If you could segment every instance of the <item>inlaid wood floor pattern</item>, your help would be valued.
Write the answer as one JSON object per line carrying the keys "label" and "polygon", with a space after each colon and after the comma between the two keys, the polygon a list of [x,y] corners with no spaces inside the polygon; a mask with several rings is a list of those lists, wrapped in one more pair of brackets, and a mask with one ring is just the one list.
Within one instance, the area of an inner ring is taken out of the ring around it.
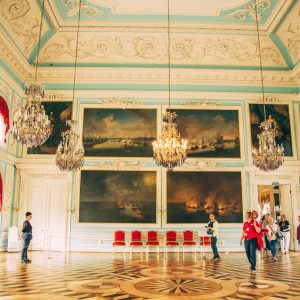
{"label": "inlaid wood floor pattern", "polygon": [[244,253],[222,254],[222,260],[214,262],[196,257],[191,253],[186,253],[184,257],[170,252],[166,260],[160,255],[159,260],[154,252],[147,259],[134,252],[131,259],[127,253],[124,257],[121,253],[116,255],[95,253],[51,253],[49,259],[49,254],[45,252],[31,252],[32,264],[21,264],[19,260],[19,254],[5,253],[0,253],[0,300],[7,299],[33,299],[62,300],[85,299],[93,300],[134,299],[202,299],[225,300],[246,299],[274,300],[285,299],[300,300],[300,253],[279,256],[278,261],[273,263],[270,257],[258,261],[257,274],[250,274],[250,268]]}

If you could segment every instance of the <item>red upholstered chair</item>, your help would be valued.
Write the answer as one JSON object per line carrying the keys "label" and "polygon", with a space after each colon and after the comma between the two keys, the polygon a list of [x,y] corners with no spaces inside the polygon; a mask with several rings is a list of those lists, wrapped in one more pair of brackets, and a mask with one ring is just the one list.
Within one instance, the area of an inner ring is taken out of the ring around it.
{"label": "red upholstered chair", "polygon": [[189,247],[194,247],[194,251],[196,255],[197,248],[196,250],[196,241],[194,239],[194,232],[191,230],[185,230],[187,231],[183,231],[183,245],[182,243],[183,248],[181,249],[183,249],[183,253],[184,253],[184,249],[186,246]]}
{"label": "red upholstered chair", "polygon": [[159,246],[158,235],[157,231],[152,230],[147,232],[146,251],[147,255],[149,251],[149,247],[156,247],[158,255],[159,253]]}
{"label": "red upholstered chair", "polygon": [[118,230],[114,232],[114,240],[113,244],[114,254],[116,251],[116,247],[123,247],[123,251],[125,255],[125,249],[126,245],[125,238],[125,231]]}
{"label": "red upholstered chair", "polygon": [[170,231],[166,231],[166,235],[165,250],[165,254],[166,252],[168,247],[177,247],[178,251],[178,255],[179,253],[179,244],[177,240],[177,232],[172,230]]}
{"label": "red upholstered chair", "polygon": [[140,249],[141,251],[143,246],[142,237],[142,232],[138,230],[133,230],[135,231],[131,231],[130,240],[130,254],[132,251],[132,247],[140,247]]}
{"label": "red upholstered chair", "polygon": [[209,236],[199,236],[200,242],[200,247],[201,255],[204,256],[205,254],[205,248],[208,248],[209,252],[211,248],[211,237]]}

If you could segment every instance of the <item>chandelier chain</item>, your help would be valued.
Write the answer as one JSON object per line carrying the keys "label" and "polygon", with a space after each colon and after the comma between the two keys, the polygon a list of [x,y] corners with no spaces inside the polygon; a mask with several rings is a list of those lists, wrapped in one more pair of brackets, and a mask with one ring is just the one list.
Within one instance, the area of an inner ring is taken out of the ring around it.
{"label": "chandelier chain", "polygon": [[45,0],[42,0],[42,4],[41,17],[39,33],[38,43],[37,54],[36,60],[35,73],[35,82],[37,82],[37,73],[39,61],[40,49],[41,42],[42,28],[45,11]]}
{"label": "chandelier chain", "polygon": [[171,111],[170,107],[171,97],[171,49],[170,32],[170,0],[167,1],[168,7],[168,26],[167,30],[168,38],[168,106],[169,112]]}
{"label": "chandelier chain", "polygon": [[74,103],[75,97],[75,89],[77,73],[78,54],[79,42],[79,38],[81,15],[81,6],[82,0],[79,1],[78,14],[77,27],[76,44],[75,53],[74,70],[73,87],[73,93],[72,98]]}
{"label": "chandelier chain", "polygon": [[260,67],[261,85],[263,100],[263,105],[264,119],[266,122],[266,116],[265,99],[264,81],[263,74],[262,56],[261,53],[261,42],[259,30],[258,17],[258,2],[256,2],[260,0],[257,0],[255,3],[255,7],[256,25],[257,37],[259,56]]}

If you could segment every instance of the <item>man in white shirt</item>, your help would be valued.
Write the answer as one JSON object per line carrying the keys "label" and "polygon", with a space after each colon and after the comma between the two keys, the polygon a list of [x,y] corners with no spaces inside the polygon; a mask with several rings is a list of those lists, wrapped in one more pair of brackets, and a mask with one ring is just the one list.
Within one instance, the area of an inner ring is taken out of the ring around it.
{"label": "man in white shirt", "polygon": [[211,234],[211,247],[213,251],[213,255],[214,255],[212,259],[214,261],[220,260],[220,256],[219,256],[217,247],[218,229],[218,223],[215,218],[215,216],[214,214],[210,214],[210,221],[207,226],[207,232],[210,236]]}

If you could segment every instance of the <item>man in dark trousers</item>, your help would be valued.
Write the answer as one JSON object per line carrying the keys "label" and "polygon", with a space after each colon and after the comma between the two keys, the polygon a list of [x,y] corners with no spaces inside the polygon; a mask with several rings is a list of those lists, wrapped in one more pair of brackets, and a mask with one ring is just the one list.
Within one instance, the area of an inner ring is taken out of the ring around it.
{"label": "man in dark trousers", "polygon": [[220,256],[219,256],[217,247],[218,231],[218,223],[216,219],[215,220],[215,216],[212,212],[212,214],[210,214],[210,220],[207,226],[207,234],[211,236],[211,247],[213,251],[213,256],[212,260],[215,261],[220,260]]}
{"label": "man in dark trousers", "polygon": [[30,242],[32,238],[32,224],[31,226],[30,221],[32,218],[32,213],[30,212],[26,212],[25,216],[26,218],[26,220],[24,221],[22,229],[22,233],[23,245],[21,253],[21,262],[24,263],[29,263],[32,261],[28,259],[27,254],[28,249]]}

